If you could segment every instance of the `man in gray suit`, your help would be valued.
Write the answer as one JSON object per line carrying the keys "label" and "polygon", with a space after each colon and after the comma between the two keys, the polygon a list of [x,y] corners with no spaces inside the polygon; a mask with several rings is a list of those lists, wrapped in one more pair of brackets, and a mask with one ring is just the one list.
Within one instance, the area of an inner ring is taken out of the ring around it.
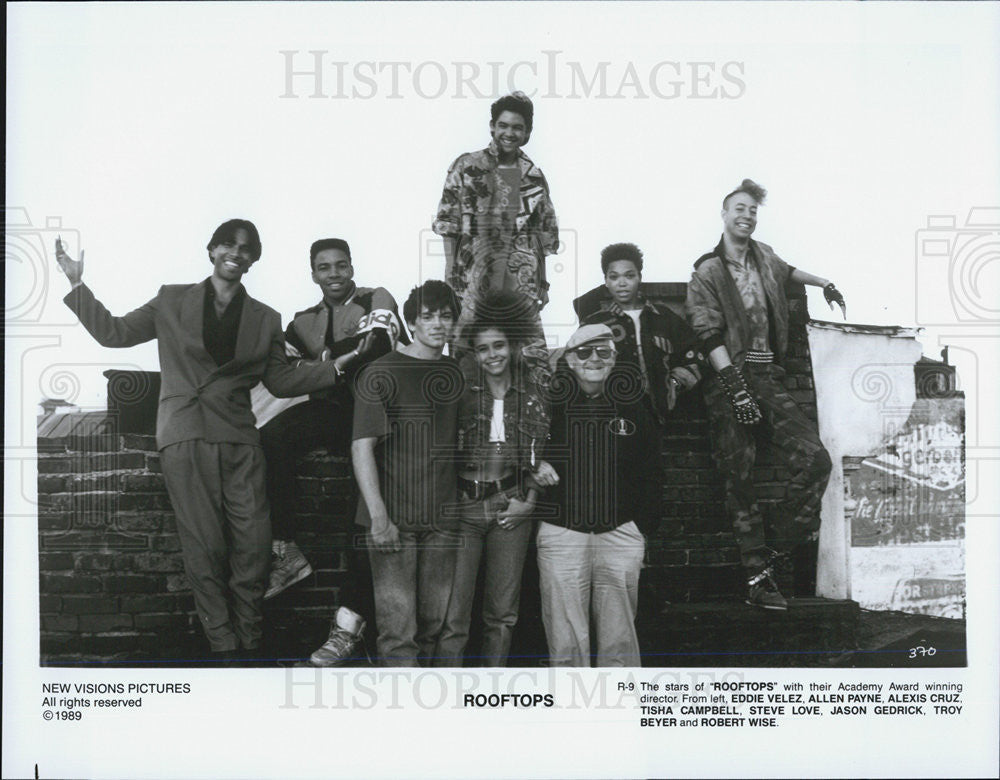
{"label": "man in gray suit", "polygon": [[94,338],[105,347],[127,347],[157,339],[162,378],[157,420],[157,440],[165,482],[175,512],[187,577],[193,591],[197,611],[216,661],[228,661],[259,649],[262,619],[261,606],[270,563],[270,522],[265,486],[265,463],[248,391],[260,381],[277,397],[302,395],[334,385],[338,376],[333,362],[301,361],[293,365],[287,360],[279,313],[248,296],[240,280],[260,257],[261,243],[256,227],[250,221],[235,219],[218,226],[207,246],[213,274],[199,284],[162,286],[154,299],[122,317],[112,316],[82,281],[84,255],[76,262],[56,243],[56,259],[73,286],[64,301]]}

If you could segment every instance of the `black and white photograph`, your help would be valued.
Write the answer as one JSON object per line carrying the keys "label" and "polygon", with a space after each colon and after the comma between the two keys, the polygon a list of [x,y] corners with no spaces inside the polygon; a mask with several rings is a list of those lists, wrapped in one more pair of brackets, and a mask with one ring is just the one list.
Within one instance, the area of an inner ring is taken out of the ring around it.
{"label": "black and white photograph", "polygon": [[8,4],[5,240],[4,777],[212,777],[995,776],[998,771],[998,421],[996,407],[1000,285],[1000,4],[541,2],[204,3]]}

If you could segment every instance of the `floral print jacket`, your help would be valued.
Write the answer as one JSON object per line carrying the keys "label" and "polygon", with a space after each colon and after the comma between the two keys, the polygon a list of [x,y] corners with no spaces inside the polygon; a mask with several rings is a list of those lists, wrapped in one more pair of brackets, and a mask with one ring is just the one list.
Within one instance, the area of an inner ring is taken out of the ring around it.
{"label": "floral print jacket", "polygon": [[546,289],[544,258],[556,252],[559,244],[557,219],[549,194],[548,184],[541,170],[520,150],[518,158],[520,177],[519,206],[515,216],[503,204],[506,185],[498,169],[499,159],[495,142],[485,149],[461,155],[453,162],[448,171],[433,227],[436,234],[458,239],[454,265],[446,269],[446,280],[459,295],[478,294],[492,287],[518,291],[537,301],[541,290]]}

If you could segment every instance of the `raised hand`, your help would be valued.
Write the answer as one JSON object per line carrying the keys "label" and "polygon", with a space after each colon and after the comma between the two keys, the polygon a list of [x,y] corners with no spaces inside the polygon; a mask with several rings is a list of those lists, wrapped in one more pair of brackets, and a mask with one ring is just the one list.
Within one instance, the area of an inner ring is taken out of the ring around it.
{"label": "raised hand", "polygon": [[82,283],[82,277],[84,266],[84,251],[81,250],[79,261],[75,261],[66,253],[61,241],[61,238],[57,237],[55,244],[56,260],[64,274],[65,274],[74,288]]}

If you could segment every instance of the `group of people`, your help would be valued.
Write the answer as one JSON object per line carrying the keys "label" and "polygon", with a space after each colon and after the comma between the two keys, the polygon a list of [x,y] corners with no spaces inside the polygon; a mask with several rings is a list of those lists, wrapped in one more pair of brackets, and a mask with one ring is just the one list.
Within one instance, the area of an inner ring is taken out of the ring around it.
{"label": "group of people", "polygon": [[[260,653],[263,602],[310,575],[313,567],[296,543],[296,458],[321,445],[350,456],[360,495],[355,513],[365,541],[343,551],[347,572],[328,640],[310,658],[318,666],[340,665],[356,657],[368,620],[375,617],[378,661],[387,666],[461,666],[467,653],[477,581],[482,579],[482,643],[476,656],[484,666],[505,666],[518,616],[522,574],[532,538],[536,541],[542,615],[551,665],[586,666],[641,665],[635,622],[646,539],[661,521],[661,442],[679,395],[701,386],[708,410],[712,445],[746,572],[746,601],[757,608],[786,609],[773,569],[790,548],[814,540],[831,463],[814,426],[784,389],[781,361],[787,348],[788,309],[783,286],[789,281],[822,287],[828,303],[845,303],[831,282],[787,265],[769,246],[751,239],[765,191],[748,179],[722,199],[723,236],[714,250],[697,259],[682,317],[642,295],[643,253],[633,243],[612,244],[600,254],[606,289],[563,347],[549,351],[539,319],[548,298],[544,259],[558,248],[558,227],[545,176],[523,151],[533,129],[531,100],[516,92],[492,104],[488,148],[461,156],[450,166],[433,228],[445,241],[446,281],[428,280],[411,291],[400,312],[389,291],[355,284],[350,245],[339,237],[317,240],[310,248],[311,277],[323,293],[319,304],[296,314],[284,332],[277,312],[248,296],[240,281],[262,254],[260,236],[251,221],[231,219],[218,227],[207,245],[213,273],[198,285],[164,285],[151,301],[120,318],[110,314],[82,281],[83,265],[56,243],[56,260],[73,285],[65,301],[101,345],[119,348],[157,339],[162,379],[156,438],[196,608],[213,655],[232,662]],[[768,435],[790,470],[776,550],[768,546],[751,475],[760,434]],[[249,392],[259,382],[277,397],[309,396],[257,430]]]}

